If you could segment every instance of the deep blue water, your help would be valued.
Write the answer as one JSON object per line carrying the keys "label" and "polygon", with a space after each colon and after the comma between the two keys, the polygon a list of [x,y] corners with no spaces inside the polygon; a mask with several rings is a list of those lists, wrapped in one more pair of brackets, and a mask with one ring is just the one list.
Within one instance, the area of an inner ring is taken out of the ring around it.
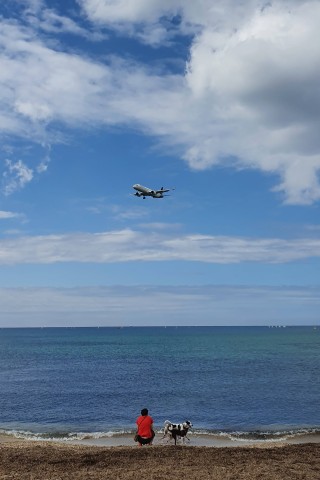
{"label": "deep blue water", "polygon": [[77,432],[103,432],[132,430],[142,407],[148,407],[156,426],[161,427],[166,419],[176,422],[190,419],[197,431],[224,432],[278,432],[320,429],[319,395],[320,391],[320,328],[304,327],[270,328],[266,327],[162,327],[154,328],[63,328],[28,329],[0,329],[0,429],[7,431],[16,430],[61,436]]}

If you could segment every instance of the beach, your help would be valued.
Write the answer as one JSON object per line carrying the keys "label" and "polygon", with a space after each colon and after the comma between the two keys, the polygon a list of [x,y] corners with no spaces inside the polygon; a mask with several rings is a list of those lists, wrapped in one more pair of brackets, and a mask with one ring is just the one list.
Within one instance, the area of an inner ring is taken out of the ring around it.
{"label": "beach", "polygon": [[[0,443],[0,480],[33,480],[166,479],[171,478],[232,480],[320,480],[320,421],[318,405],[319,393],[319,337],[313,330],[304,328],[271,329],[265,328],[224,328],[186,327],[177,329],[144,328],[124,329],[16,329],[2,331],[0,338],[0,359],[2,363]],[[156,436],[153,447],[139,447],[133,440],[136,419],[143,407],[147,407],[153,419]],[[177,423],[189,419],[194,424],[188,435],[191,441],[175,446],[163,438],[163,426],[167,419]],[[178,388],[186,389],[185,394],[177,394]]]}
{"label": "beach", "polygon": [[318,480],[320,476],[320,443],[290,445],[281,443],[276,446],[270,443],[239,447],[210,447],[159,445],[149,447],[125,446],[102,447],[43,442],[19,441],[2,437],[0,444],[0,480],[88,480],[97,480],[108,479],[129,480],[133,479],[146,480],[174,478],[228,480],[254,479],[291,480],[299,479],[310,480]]}

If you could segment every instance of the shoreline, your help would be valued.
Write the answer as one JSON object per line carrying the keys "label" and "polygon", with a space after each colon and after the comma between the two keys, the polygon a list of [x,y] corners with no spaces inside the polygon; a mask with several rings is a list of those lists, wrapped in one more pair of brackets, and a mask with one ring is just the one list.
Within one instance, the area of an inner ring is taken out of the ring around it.
{"label": "shoreline", "polygon": [[190,446],[158,445],[150,447],[123,446],[105,447],[66,444],[49,442],[21,441],[0,443],[0,479],[13,480],[88,480],[100,480],[113,477],[119,480],[166,480],[174,475],[191,480],[208,480],[213,478],[217,480],[233,479],[258,480],[262,479],[283,480],[301,479],[308,480],[320,480],[320,443],[307,443],[296,445],[281,444],[276,446],[268,444],[256,448],[252,446],[212,448],[200,446]]}
{"label": "shoreline", "polygon": [[[320,444],[320,433],[312,434],[308,433],[304,434],[296,435],[286,438],[286,436],[275,439],[265,439],[261,440],[253,439],[234,439],[224,436],[204,434],[189,433],[188,437],[190,439],[183,444],[180,439],[176,445],[182,445],[186,447],[226,448],[241,447],[250,447],[269,448],[286,445],[316,444]],[[59,439],[19,438],[13,434],[5,433],[0,433],[0,446],[4,444],[28,444],[32,445],[37,444],[49,444],[65,446],[102,447],[133,447],[137,446],[133,439],[134,434],[114,434],[111,436],[104,436],[100,438],[66,439]],[[172,440],[164,439],[161,433],[157,432],[152,446],[167,446],[174,445]]]}

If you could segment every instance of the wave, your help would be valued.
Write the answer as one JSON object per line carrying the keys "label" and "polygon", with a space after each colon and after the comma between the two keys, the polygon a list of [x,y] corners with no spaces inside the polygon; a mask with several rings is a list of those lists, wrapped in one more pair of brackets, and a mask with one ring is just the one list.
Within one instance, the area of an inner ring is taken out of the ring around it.
{"label": "wave", "polygon": [[[320,436],[320,427],[302,428],[274,431],[276,430],[233,431],[214,430],[202,429],[191,429],[190,436],[194,435],[199,437],[204,436],[217,440],[217,442],[221,441],[242,442],[247,444],[253,442],[279,442],[301,440],[306,437]],[[33,432],[25,430],[7,429],[0,429],[0,434],[13,437],[17,439],[36,441],[64,442],[93,441],[97,440],[110,439],[123,436],[134,435],[135,430],[131,429],[114,429],[106,431],[96,432],[68,432],[64,431],[44,432]],[[156,429],[156,433],[160,434],[163,433],[163,429]]]}
{"label": "wave", "polygon": [[88,440],[97,440],[105,438],[110,438],[118,436],[129,435],[133,434],[133,430],[117,430],[102,432],[64,432],[60,431],[52,432],[33,432],[21,430],[14,430],[0,429],[0,434],[10,436],[18,439],[38,441],[47,441],[70,442]]}
{"label": "wave", "polygon": [[302,428],[283,430],[273,430],[233,431],[228,432],[219,430],[193,430],[193,433],[200,436],[204,435],[216,437],[217,439],[224,440],[224,439],[236,442],[243,442],[247,443],[254,442],[254,443],[261,442],[280,442],[294,440],[303,437],[316,436],[320,436],[320,427],[315,427],[311,428]]}

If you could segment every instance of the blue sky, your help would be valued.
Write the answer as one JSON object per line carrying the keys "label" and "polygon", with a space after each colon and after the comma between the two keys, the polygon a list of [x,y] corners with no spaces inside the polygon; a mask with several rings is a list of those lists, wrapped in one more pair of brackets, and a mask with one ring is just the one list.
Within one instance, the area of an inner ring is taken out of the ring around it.
{"label": "blue sky", "polygon": [[[319,323],[320,299],[319,267],[320,247],[319,201],[320,197],[319,171],[320,167],[319,103],[320,46],[318,40],[320,1],[198,0],[10,0],[0,5],[0,232],[0,326],[153,325],[306,325]],[[175,187],[170,196],[160,199],[132,197],[135,182],[154,188]]]}

